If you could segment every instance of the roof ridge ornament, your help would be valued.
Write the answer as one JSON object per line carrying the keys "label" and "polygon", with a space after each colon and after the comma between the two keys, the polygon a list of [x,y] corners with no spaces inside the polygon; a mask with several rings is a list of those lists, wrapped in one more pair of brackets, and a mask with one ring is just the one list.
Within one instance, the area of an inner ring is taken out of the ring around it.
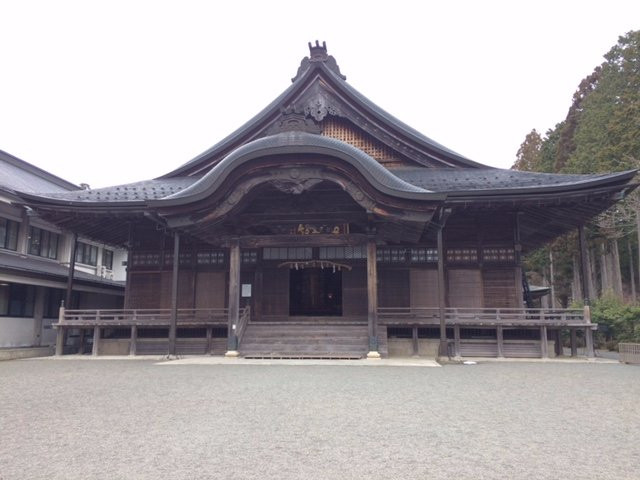
{"label": "roof ridge ornament", "polygon": [[346,80],[346,76],[341,74],[339,67],[334,57],[328,54],[325,40],[321,44],[317,39],[314,46],[310,41],[308,45],[310,53],[309,57],[304,57],[301,62],[296,75],[292,80],[293,83],[300,78],[304,72],[305,72],[310,68],[312,63],[324,64],[329,69],[339,76],[342,80]]}
{"label": "roof ridge ornament", "polygon": [[328,58],[327,50],[325,41],[322,42],[322,45],[320,45],[318,40],[315,41],[315,46],[313,46],[311,42],[308,42],[308,45],[310,52],[309,62],[325,62]]}

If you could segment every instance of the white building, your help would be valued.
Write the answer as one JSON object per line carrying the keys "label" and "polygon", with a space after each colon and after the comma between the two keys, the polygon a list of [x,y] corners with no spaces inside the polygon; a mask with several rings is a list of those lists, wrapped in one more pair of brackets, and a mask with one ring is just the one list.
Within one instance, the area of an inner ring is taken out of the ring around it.
{"label": "white building", "polygon": [[[79,187],[0,150],[0,348],[31,347],[49,346],[55,344],[55,332],[50,325],[57,319],[59,308],[66,292],[72,246],[74,237],[71,233],[45,222],[19,203],[13,192],[58,192],[78,190]],[[126,275],[126,250],[102,244],[83,238],[78,238],[71,307],[79,308],[122,308]]]}

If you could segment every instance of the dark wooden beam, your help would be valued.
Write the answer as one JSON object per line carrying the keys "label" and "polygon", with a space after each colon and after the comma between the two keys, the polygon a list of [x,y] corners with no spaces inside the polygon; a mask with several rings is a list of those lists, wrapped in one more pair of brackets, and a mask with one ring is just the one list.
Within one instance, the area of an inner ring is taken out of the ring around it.
{"label": "dark wooden beam", "polygon": [[169,355],[176,355],[177,315],[178,303],[178,283],[179,263],[180,241],[180,234],[174,231],[173,265],[172,272],[171,311],[169,333]]}
{"label": "dark wooden beam", "polygon": [[127,256],[127,261],[125,283],[125,287],[124,308],[126,309],[130,308],[131,276],[132,261],[133,253],[134,235],[135,233],[134,228],[134,223],[130,222],[128,226]]}
{"label": "dark wooden beam", "polygon": [[438,302],[440,326],[440,335],[439,356],[448,356],[448,348],[446,330],[446,320],[445,316],[446,300],[446,290],[444,264],[444,259],[445,255],[443,241],[443,228],[438,228],[437,237],[438,265]]}
{"label": "dark wooden beam", "polygon": [[369,343],[369,351],[366,358],[381,358],[378,351],[377,322],[378,324],[377,312],[378,308],[377,273],[377,249],[375,239],[370,238],[367,243],[367,283],[368,305],[368,321]]}
{"label": "dark wooden beam", "polygon": [[582,285],[583,300],[585,305],[590,305],[591,292],[589,290],[588,274],[589,276],[586,235],[585,227],[581,226],[578,230],[579,237],[580,259],[581,287]]}
{"label": "dark wooden beam", "polygon": [[[99,352],[99,348],[100,338],[101,329],[99,326],[95,326],[93,332],[93,339],[92,356],[97,356]],[[82,334],[84,335],[84,331]]]}
{"label": "dark wooden beam", "polygon": [[230,245],[229,264],[229,287],[228,310],[228,322],[227,351],[226,356],[238,356],[238,339],[236,334],[236,330],[239,319],[240,272],[240,243],[236,240]]}
{"label": "dark wooden beam", "polygon": [[542,326],[540,327],[540,331],[541,353],[541,357],[544,358],[548,358],[548,353],[547,332],[547,326]]}
{"label": "dark wooden beam", "polygon": [[497,354],[498,358],[503,358],[504,356],[504,343],[503,326],[499,324],[496,328],[497,342]]}
{"label": "dark wooden beam", "polygon": [[131,327],[129,355],[136,355],[137,343],[137,327],[138,326],[135,325],[131,326]]}
{"label": "dark wooden beam", "polygon": [[[588,278],[589,272],[587,251],[586,232],[585,227],[581,226],[578,230],[579,235],[581,270],[581,279],[583,295],[585,321],[589,324],[591,320],[590,307],[590,303],[591,293],[589,289],[589,283]],[[586,356],[590,358],[595,357],[593,335],[593,331],[589,326],[585,330],[585,342]]]}
{"label": "dark wooden beam", "polygon": [[419,356],[419,344],[418,331],[418,327],[414,325],[412,328],[412,354],[415,358]]}
{"label": "dark wooden beam", "polygon": [[283,235],[261,236],[248,236],[242,237],[237,240],[224,239],[222,243],[230,244],[234,241],[239,241],[239,245],[243,248],[255,248],[275,246],[335,246],[344,245],[348,246],[361,245],[367,243],[368,236],[361,234],[345,234],[347,235],[338,234],[334,235],[330,234],[316,234],[314,235]]}
{"label": "dark wooden beam", "polygon": [[65,299],[65,308],[72,308],[71,302],[72,298],[73,283],[75,267],[75,263],[77,244],[77,233],[73,233],[72,238],[69,267]]}

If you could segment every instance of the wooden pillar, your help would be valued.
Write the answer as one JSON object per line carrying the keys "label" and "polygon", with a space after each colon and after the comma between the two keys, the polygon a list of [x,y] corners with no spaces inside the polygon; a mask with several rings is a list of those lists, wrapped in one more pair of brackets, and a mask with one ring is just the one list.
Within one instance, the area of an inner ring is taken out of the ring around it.
{"label": "wooden pillar", "polygon": [[541,358],[548,358],[548,353],[547,332],[547,327],[548,326],[544,325],[540,327],[540,331],[541,353]]}
{"label": "wooden pillar", "polygon": [[78,354],[82,355],[83,353],[84,355],[85,345],[85,336],[86,332],[83,328],[79,328],[79,343]]}
{"label": "wooden pillar", "polygon": [[228,324],[227,347],[227,351],[225,355],[232,357],[238,356],[238,339],[236,333],[236,328],[239,321],[239,306],[240,284],[240,250],[239,243],[236,239],[230,247],[229,264],[229,287],[228,310]]}
{"label": "wooden pillar", "polygon": [[206,347],[205,354],[210,355],[212,350],[212,339],[213,327],[209,325],[206,329]]}
{"label": "wooden pillar", "polygon": [[56,356],[60,356],[64,354],[65,334],[64,327],[60,326],[57,327],[56,340],[56,345],[55,354]]}
{"label": "wooden pillar", "polygon": [[99,326],[94,326],[93,339],[92,356],[98,356],[100,337],[100,330],[101,330]]}
{"label": "wooden pillar", "polygon": [[419,356],[419,346],[418,331],[418,327],[413,325],[412,330],[412,354],[415,358]]}
{"label": "wooden pillar", "polygon": [[378,303],[377,280],[377,247],[374,238],[369,238],[367,245],[367,283],[368,305],[368,322],[369,344],[369,351],[366,358],[375,359],[381,358],[378,349],[377,325],[378,319]]}
{"label": "wooden pillar", "polygon": [[570,341],[571,357],[573,357],[577,356],[577,333],[575,328],[571,328],[570,331]]}
{"label": "wooden pillar", "polygon": [[446,290],[444,266],[444,259],[445,257],[443,241],[443,228],[442,226],[438,229],[437,236],[438,271],[438,304],[439,312],[440,334],[439,356],[448,356],[448,346],[446,330],[446,318],[445,314],[446,302]]}
{"label": "wooden pillar", "polygon": [[515,281],[516,305],[529,307],[528,303],[531,299],[528,293],[525,300],[524,282],[524,278],[522,264],[521,225],[520,227],[520,222],[523,212],[516,212],[514,219],[514,249],[515,271]]}
{"label": "wooden pillar", "polygon": [[503,358],[504,356],[504,347],[503,330],[503,326],[501,325],[497,325],[496,331],[497,343],[497,357],[499,358]]}
{"label": "wooden pillar", "polygon": [[126,274],[125,283],[124,309],[130,309],[131,297],[130,293],[131,287],[131,270],[133,259],[134,230],[134,223],[130,221],[128,229],[127,256]]}
{"label": "wooden pillar", "polygon": [[558,357],[563,355],[562,335],[562,331],[558,328],[555,332],[555,352]]}
{"label": "wooden pillar", "polygon": [[32,346],[41,346],[41,337],[43,329],[44,306],[45,294],[45,287],[37,286],[36,289],[34,307],[33,313],[34,323]]}
{"label": "wooden pillar", "polygon": [[263,260],[259,259],[259,262],[256,268],[254,276],[253,301],[253,305],[251,311],[252,318],[259,321],[262,315],[263,281],[263,271],[261,261]]}
{"label": "wooden pillar", "polygon": [[130,342],[129,355],[136,355],[137,343],[137,326],[132,324],[131,329]]}
{"label": "wooden pillar", "polygon": [[73,232],[72,239],[71,250],[70,254],[69,267],[69,271],[67,281],[66,293],[65,298],[65,308],[72,308],[72,298],[73,282],[75,266],[75,262],[77,246],[77,234]]}
{"label": "wooden pillar", "polygon": [[[589,284],[588,279],[589,271],[587,251],[585,226],[581,226],[578,230],[579,236],[582,286],[584,303],[584,320],[587,325],[591,325],[590,306],[591,293],[589,290]],[[585,338],[586,356],[591,358],[595,357],[593,338],[593,330],[588,326],[585,330]]]}
{"label": "wooden pillar", "polygon": [[590,306],[585,304],[584,309],[584,319],[586,324],[588,325],[585,330],[585,353],[588,358],[592,358],[595,357],[594,345],[593,336],[593,331],[590,326],[591,324],[591,319]]}
{"label": "wooden pillar", "polygon": [[177,317],[178,299],[178,282],[179,264],[180,242],[180,235],[178,232],[174,232],[174,241],[173,258],[172,275],[171,308],[169,334],[169,355],[172,356],[176,354]]}
{"label": "wooden pillar", "polygon": [[585,305],[590,305],[591,292],[589,290],[589,284],[588,279],[589,273],[588,262],[586,236],[585,227],[581,226],[578,230],[580,254],[581,278],[581,282],[584,304]]}
{"label": "wooden pillar", "polygon": [[460,358],[461,356],[461,351],[460,330],[460,326],[458,325],[454,325],[454,350],[455,350],[454,354],[456,358]]}
{"label": "wooden pillar", "polygon": [[57,331],[56,336],[56,342],[55,355],[58,356],[63,355],[65,340],[65,333],[64,328],[61,324],[64,322],[65,310],[64,304],[59,307],[59,314]]}

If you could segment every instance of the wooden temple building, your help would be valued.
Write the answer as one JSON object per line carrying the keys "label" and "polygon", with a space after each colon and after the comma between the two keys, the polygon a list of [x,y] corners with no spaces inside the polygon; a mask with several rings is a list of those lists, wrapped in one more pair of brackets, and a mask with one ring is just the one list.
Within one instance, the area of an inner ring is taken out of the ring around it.
{"label": "wooden temple building", "polygon": [[584,338],[587,355],[593,355],[592,324],[588,308],[578,310],[530,308],[521,265],[522,256],[571,230],[579,230],[584,253],[583,225],[632,190],[633,171],[612,174],[562,175],[503,170],[476,163],[439,144],[391,116],[350,86],[324,44],[315,42],[288,89],[243,126],[199,156],[161,177],[113,187],[60,193],[21,193],[22,202],[62,229],[108,244],[123,246],[129,250],[124,310],[77,310],[71,304],[60,310],[57,353],[73,351],[64,334],[80,330],[92,334],[94,354],[220,354],[260,357],[375,358],[388,355],[475,356],[549,356],[562,354],[562,335],[571,339],[571,353],[576,354],[576,337]]}

